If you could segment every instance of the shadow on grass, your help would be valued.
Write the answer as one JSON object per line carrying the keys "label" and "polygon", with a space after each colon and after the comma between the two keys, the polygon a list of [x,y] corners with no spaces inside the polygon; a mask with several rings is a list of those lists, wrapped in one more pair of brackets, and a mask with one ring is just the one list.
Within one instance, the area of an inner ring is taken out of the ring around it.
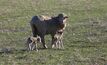
{"label": "shadow on grass", "polygon": [[[20,53],[33,52],[39,52],[35,50],[37,49],[31,50],[33,51],[28,51],[28,50],[24,48],[22,49],[9,48],[1,48],[0,50],[0,54],[11,54]],[[38,48],[39,51],[40,51],[43,50],[41,51],[46,50],[59,51],[64,51],[66,49],[58,49],[54,48],[56,49],[50,48],[45,49],[43,48]]]}

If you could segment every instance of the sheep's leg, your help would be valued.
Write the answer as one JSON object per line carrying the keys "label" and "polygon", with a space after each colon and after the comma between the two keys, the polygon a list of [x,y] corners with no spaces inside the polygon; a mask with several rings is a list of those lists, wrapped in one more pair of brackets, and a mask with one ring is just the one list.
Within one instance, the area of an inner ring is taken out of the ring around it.
{"label": "sheep's leg", "polygon": [[41,41],[43,45],[43,46],[46,50],[47,47],[45,43],[45,41],[44,36],[39,36],[41,37]]}

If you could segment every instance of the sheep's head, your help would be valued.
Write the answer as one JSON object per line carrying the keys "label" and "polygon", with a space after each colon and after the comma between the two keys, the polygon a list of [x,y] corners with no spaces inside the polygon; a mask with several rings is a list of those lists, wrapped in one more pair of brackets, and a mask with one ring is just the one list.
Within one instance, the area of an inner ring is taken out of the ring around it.
{"label": "sheep's head", "polygon": [[59,23],[62,24],[66,23],[66,21],[68,17],[68,16],[63,13],[62,13],[58,15],[57,18]]}
{"label": "sheep's head", "polygon": [[64,28],[66,25],[66,21],[68,17],[68,16],[63,13],[62,13],[58,15],[57,18],[57,23],[58,23],[60,28]]}

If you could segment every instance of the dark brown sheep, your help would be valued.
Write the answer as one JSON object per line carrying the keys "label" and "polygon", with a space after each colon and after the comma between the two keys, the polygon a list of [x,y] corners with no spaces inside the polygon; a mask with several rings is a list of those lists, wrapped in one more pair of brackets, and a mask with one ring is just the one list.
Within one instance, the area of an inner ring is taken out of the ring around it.
{"label": "dark brown sheep", "polygon": [[58,30],[64,29],[62,30],[64,30],[66,26],[66,20],[68,17],[67,16],[63,14],[59,14],[58,16],[54,17],[48,17],[50,18],[46,17],[46,19],[44,15],[44,17],[42,16],[33,16],[33,17],[30,23],[31,24],[32,32],[34,37],[39,36],[41,37],[41,42],[43,43],[43,47],[46,48],[48,47],[45,45],[45,43],[44,36],[50,34],[52,37],[52,46],[54,43],[53,42],[54,36]]}

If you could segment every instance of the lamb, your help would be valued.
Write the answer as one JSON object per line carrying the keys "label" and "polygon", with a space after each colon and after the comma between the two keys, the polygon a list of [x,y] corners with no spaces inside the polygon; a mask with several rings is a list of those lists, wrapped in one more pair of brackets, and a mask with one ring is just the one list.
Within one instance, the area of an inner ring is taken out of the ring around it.
{"label": "lamb", "polygon": [[57,31],[54,37],[54,45],[51,47],[54,48],[55,47],[59,49],[64,49],[63,43],[62,38],[63,40],[63,32],[64,31],[61,30]]}
{"label": "lamb", "polygon": [[33,36],[29,37],[27,40],[27,44],[26,42],[27,49],[28,51],[32,51],[32,50],[36,49],[36,51],[38,51],[37,47],[37,43],[40,43],[41,42],[41,38],[39,36],[35,37],[31,37]]}

